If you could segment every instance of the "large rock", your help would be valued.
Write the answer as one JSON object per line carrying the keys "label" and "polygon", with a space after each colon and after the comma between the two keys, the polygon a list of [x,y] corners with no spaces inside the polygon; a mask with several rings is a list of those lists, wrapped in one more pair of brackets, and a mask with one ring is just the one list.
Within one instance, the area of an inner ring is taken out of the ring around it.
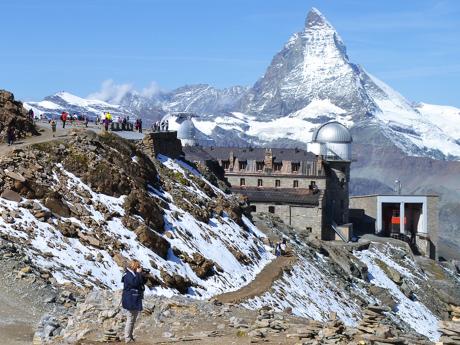
{"label": "large rock", "polygon": [[22,198],[21,197],[19,194],[11,190],[7,189],[1,194],[1,198],[12,201],[16,202],[20,202]]}
{"label": "large rock", "polygon": [[161,278],[167,287],[169,287],[178,290],[181,294],[185,294],[188,292],[188,288],[192,286],[191,282],[188,279],[181,276],[177,274],[172,274],[172,275],[163,270],[160,271]]}
{"label": "large rock", "polygon": [[169,242],[154,231],[145,225],[140,225],[135,231],[139,241],[140,242],[147,247],[166,260],[170,246]]}
{"label": "large rock", "polygon": [[151,227],[157,231],[163,231],[164,220],[162,211],[153,198],[146,194],[146,192],[138,190],[133,190],[127,197],[123,206],[127,214],[132,215],[138,215],[142,217],[145,221],[147,226]]}
{"label": "large rock", "polygon": [[70,210],[69,208],[60,198],[52,196],[53,197],[49,197],[45,198],[44,205],[53,213],[60,216],[65,218],[70,217]]}
{"label": "large rock", "polygon": [[17,137],[24,137],[29,134],[35,135],[39,135],[32,121],[28,118],[26,109],[23,106],[21,102],[15,101],[13,93],[4,90],[0,90],[0,142],[5,142],[7,130],[10,126],[15,128],[15,133]]}

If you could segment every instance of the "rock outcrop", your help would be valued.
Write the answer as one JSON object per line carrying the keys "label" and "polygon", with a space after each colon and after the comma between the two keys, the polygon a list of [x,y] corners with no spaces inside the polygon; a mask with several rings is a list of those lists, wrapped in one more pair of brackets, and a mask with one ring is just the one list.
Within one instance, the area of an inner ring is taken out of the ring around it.
{"label": "rock outcrop", "polygon": [[15,127],[15,132],[17,137],[22,138],[28,135],[37,135],[39,134],[33,123],[28,117],[27,111],[23,106],[21,102],[15,100],[12,93],[4,90],[0,90],[0,142],[4,142],[6,137],[6,132],[9,127]]}

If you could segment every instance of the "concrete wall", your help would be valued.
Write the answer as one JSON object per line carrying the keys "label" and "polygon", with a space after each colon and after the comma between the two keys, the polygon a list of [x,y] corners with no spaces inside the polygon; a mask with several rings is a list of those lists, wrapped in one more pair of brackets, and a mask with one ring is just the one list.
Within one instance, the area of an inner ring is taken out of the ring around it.
{"label": "concrete wall", "polygon": [[377,206],[377,196],[364,196],[362,197],[359,196],[355,197],[350,197],[349,209],[350,218],[350,222],[352,222],[355,230],[357,234],[372,233],[376,233]]}
{"label": "concrete wall", "polygon": [[439,196],[427,196],[427,208],[428,216],[427,220],[428,222],[427,226],[428,236],[431,242],[430,247],[430,255],[429,253],[430,258],[437,260],[438,258],[437,251],[439,239]]}

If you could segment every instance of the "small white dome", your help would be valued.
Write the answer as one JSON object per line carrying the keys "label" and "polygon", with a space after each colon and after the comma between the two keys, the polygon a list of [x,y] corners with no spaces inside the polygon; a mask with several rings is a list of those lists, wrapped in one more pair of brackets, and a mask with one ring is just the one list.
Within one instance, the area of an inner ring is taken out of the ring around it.
{"label": "small white dome", "polygon": [[181,139],[193,140],[195,139],[196,131],[196,129],[191,119],[186,119],[181,123],[177,131],[177,138],[183,140]]}
{"label": "small white dome", "polygon": [[312,137],[312,143],[351,143],[353,140],[350,132],[345,126],[340,123],[336,121],[332,121],[322,125],[315,130]]}

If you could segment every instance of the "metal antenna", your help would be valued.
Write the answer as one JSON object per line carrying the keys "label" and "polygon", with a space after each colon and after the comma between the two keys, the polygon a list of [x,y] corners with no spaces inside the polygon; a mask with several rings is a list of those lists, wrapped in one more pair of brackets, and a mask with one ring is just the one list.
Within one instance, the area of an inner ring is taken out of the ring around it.
{"label": "metal antenna", "polygon": [[401,195],[401,191],[402,187],[401,181],[398,179],[396,179],[394,183],[394,192],[395,192],[399,195]]}

